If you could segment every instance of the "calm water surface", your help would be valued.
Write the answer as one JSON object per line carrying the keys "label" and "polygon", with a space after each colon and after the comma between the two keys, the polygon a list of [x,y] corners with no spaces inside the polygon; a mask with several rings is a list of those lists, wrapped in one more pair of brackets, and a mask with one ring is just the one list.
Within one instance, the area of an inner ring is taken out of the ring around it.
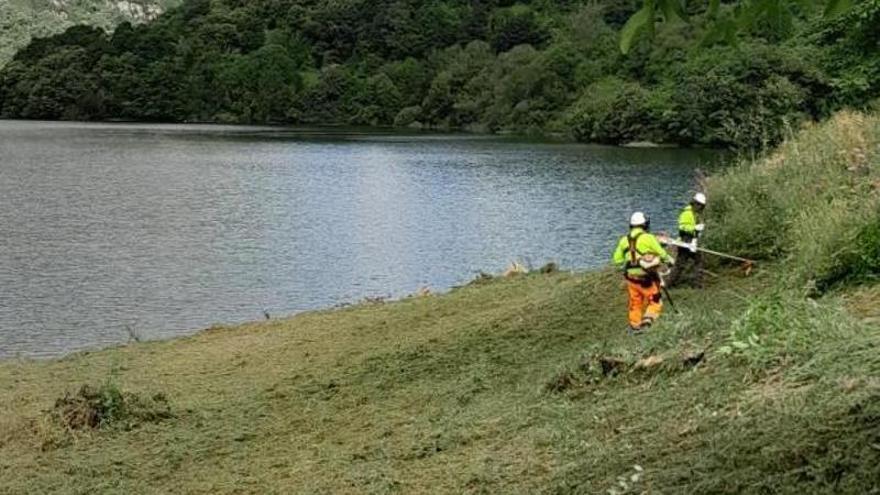
{"label": "calm water surface", "polygon": [[715,153],[682,150],[624,149],[582,145],[538,143],[474,136],[401,135],[211,126],[97,125],[0,121],[0,357],[46,357],[128,341],[127,327],[148,340],[188,334],[215,323],[233,323],[263,318],[264,310],[276,316],[377,296],[402,296],[426,285],[437,291],[468,281],[480,270],[499,271],[514,258],[538,265],[552,259],[573,270],[605,264],[633,209],[650,211],[656,228],[673,228],[676,212],[692,187],[694,170],[719,160]]}

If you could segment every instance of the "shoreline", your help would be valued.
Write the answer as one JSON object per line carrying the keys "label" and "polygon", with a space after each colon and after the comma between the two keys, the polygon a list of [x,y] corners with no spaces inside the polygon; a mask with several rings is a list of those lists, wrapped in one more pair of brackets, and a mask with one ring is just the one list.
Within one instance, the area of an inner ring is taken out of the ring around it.
{"label": "shoreline", "polygon": [[[286,322],[306,315],[323,313],[330,314],[342,311],[355,310],[362,307],[394,305],[411,300],[432,297],[444,297],[456,291],[470,287],[498,281],[506,278],[539,274],[538,269],[526,274],[503,275],[503,274],[483,276],[479,275],[466,282],[443,289],[435,289],[425,286],[411,293],[396,297],[391,295],[383,296],[364,296],[354,301],[344,302],[282,314],[266,319],[245,320],[237,322],[216,322],[204,327],[188,330],[179,335],[162,338],[136,338],[129,332],[132,337],[129,341],[104,346],[90,347],[65,352],[55,355],[22,355],[0,356],[0,365],[7,362],[34,363],[42,363],[74,359],[81,355],[88,355],[127,348],[144,344],[173,342],[182,339],[190,339],[207,332],[235,330],[244,327],[251,327],[279,322]],[[585,270],[555,270],[551,273],[560,273],[576,277],[607,272],[607,268],[594,268]]]}
{"label": "shoreline", "polygon": [[544,132],[534,133],[525,131],[501,130],[494,132],[463,127],[451,128],[440,126],[401,127],[389,126],[355,126],[339,123],[308,124],[276,123],[256,123],[248,124],[213,121],[145,121],[121,119],[91,120],[55,120],[12,118],[0,118],[0,122],[19,122],[61,124],[67,123],[74,124],[164,126],[187,126],[224,127],[248,129],[285,130],[293,131],[300,130],[315,130],[340,131],[339,134],[345,134],[347,130],[354,132],[365,130],[367,134],[413,136],[427,135],[470,136],[504,139],[508,138],[526,142],[572,144],[629,149],[674,149],[725,152],[731,152],[731,148],[701,145],[655,142],[640,139],[633,141],[617,143],[607,143],[591,141],[580,141],[565,132]]}

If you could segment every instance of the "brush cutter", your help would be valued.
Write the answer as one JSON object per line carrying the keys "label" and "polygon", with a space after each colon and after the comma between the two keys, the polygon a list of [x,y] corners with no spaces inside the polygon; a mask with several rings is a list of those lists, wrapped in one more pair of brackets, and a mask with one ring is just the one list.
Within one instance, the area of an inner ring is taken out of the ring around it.
{"label": "brush cutter", "polygon": [[[745,258],[703,248],[697,247],[695,251],[741,262],[750,266],[756,264],[756,261]],[[658,235],[657,238],[660,243],[666,245],[673,245],[685,249],[694,250],[694,246],[692,244],[666,236]]]}
{"label": "brush cutter", "polygon": [[681,314],[681,311],[677,308],[669,291],[665,284],[661,282],[661,289],[665,298],[669,302],[670,306],[676,314]]}
{"label": "brush cutter", "polygon": [[665,268],[665,270],[658,270],[657,275],[660,280],[660,285],[661,291],[663,295],[669,303],[670,306],[676,314],[681,314],[681,312],[676,306],[670,292],[667,287],[664,277],[669,275],[672,271],[668,268]]}

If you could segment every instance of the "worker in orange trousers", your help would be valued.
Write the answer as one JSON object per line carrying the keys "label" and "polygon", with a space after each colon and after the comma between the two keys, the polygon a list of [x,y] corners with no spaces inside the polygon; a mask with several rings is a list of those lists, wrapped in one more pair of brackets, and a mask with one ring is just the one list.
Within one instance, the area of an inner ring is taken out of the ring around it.
{"label": "worker in orange trousers", "polygon": [[636,212],[631,216],[629,233],[621,238],[613,255],[613,263],[622,269],[627,283],[628,302],[628,318],[630,330],[637,333],[651,326],[659,317],[663,309],[661,280],[658,271],[663,263],[671,267],[675,261],[662,246],[655,236],[649,232],[650,224],[648,216],[641,212]]}

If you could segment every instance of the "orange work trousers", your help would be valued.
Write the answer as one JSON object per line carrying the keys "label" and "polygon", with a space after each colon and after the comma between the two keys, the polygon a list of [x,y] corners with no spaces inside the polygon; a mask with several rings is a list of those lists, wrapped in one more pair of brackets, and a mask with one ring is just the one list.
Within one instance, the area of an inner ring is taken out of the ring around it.
{"label": "orange work trousers", "polygon": [[628,309],[628,318],[631,328],[638,329],[644,324],[651,324],[660,316],[663,306],[661,296],[661,289],[659,281],[649,281],[645,282],[635,281],[627,279],[627,289],[629,298]]}

